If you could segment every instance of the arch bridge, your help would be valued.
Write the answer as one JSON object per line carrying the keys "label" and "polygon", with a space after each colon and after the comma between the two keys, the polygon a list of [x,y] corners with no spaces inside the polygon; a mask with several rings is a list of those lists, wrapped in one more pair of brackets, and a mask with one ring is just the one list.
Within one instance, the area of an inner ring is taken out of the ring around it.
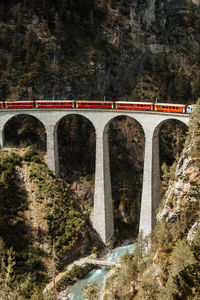
{"label": "arch bridge", "polygon": [[146,236],[152,231],[154,220],[153,215],[160,202],[160,188],[159,184],[160,180],[159,151],[159,130],[164,121],[169,120],[177,120],[187,125],[189,121],[189,116],[185,114],[169,113],[144,112],[130,111],[118,111],[114,110],[110,111],[90,109],[84,110],[73,109],[63,110],[58,110],[21,109],[12,111],[4,110],[0,110],[0,147],[4,147],[4,128],[6,123],[12,118],[18,115],[29,115],[34,117],[40,121],[44,126],[46,131],[47,145],[47,165],[58,177],[59,171],[58,143],[57,138],[57,129],[59,121],[64,117],[70,115],[79,115],[84,117],[90,121],[93,125],[96,133],[96,152],[95,175],[94,207],[93,216],[93,226],[105,244],[111,243],[114,233],[111,184],[110,175],[109,151],[108,138],[108,132],[109,122],[114,118],[120,116],[126,116],[135,119],[141,126],[144,132],[145,138],[145,148],[142,193],[139,229],[143,231]]}

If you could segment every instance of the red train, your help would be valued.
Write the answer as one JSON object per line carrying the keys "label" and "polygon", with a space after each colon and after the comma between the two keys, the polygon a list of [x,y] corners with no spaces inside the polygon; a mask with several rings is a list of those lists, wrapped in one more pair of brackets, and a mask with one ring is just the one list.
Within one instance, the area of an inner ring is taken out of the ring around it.
{"label": "red train", "polygon": [[54,109],[77,108],[84,109],[113,109],[126,110],[149,111],[167,112],[184,113],[190,113],[194,110],[194,106],[190,105],[174,104],[164,103],[142,102],[113,101],[107,101],[85,100],[37,100],[33,101],[6,101],[0,102],[0,109],[30,109],[32,108],[45,109],[49,108]]}

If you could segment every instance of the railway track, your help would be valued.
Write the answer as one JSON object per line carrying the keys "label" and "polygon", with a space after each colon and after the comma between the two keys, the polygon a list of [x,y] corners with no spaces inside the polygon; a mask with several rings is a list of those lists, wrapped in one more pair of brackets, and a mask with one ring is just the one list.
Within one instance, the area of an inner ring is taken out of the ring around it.
{"label": "railway track", "polygon": [[48,108],[42,109],[36,108],[38,109],[33,108],[29,109],[23,109],[19,108],[21,109],[0,109],[0,113],[3,112],[27,112],[36,111],[40,112],[51,111],[56,111],[54,112],[61,111],[82,112],[82,111],[87,112],[95,112],[93,113],[99,112],[104,113],[102,112],[120,113],[125,114],[129,113],[140,114],[162,115],[164,116],[168,115],[169,116],[178,116],[189,117],[189,114],[179,113],[164,112],[148,111],[143,111],[131,110],[125,109],[127,110],[113,109],[108,109],[110,110],[102,109],[85,109],[69,108],[59,109],[61,108],[56,109],[52,109]]}

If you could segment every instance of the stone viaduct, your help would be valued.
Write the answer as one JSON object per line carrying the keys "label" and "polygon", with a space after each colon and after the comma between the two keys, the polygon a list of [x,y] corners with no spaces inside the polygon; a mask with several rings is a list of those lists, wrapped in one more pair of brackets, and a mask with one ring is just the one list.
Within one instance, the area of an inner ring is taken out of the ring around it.
{"label": "stone viaduct", "polygon": [[143,231],[146,236],[151,232],[153,226],[155,209],[157,208],[160,200],[160,188],[159,184],[160,178],[159,155],[159,130],[164,121],[174,119],[188,125],[189,119],[188,115],[168,113],[164,113],[128,111],[115,111],[83,110],[35,110],[19,110],[12,111],[4,110],[0,110],[0,147],[4,147],[4,125],[13,117],[19,115],[29,115],[38,119],[44,126],[46,131],[47,145],[47,163],[49,168],[57,175],[59,174],[59,159],[58,154],[57,131],[58,123],[63,117],[74,114],[80,115],[88,119],[93,125],[96,132],[96,155],[95,178],[94,204],[93,217],[93,226],[98,233],[105,244],[109,244],[113,238],[114,232],[111,185],[109,157],[108,132],[109,122],[114,118],[123,115],[135,119],[140,124],[143,129],[145,137],[145,151],[144,160],[143,181],[139,229]]}

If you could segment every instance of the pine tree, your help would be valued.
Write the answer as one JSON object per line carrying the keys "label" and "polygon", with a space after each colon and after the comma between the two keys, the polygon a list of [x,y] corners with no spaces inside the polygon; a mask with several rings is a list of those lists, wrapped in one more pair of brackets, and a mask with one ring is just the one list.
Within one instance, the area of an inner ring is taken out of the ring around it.
{"label": "pine tree", "polygon": [[17,289],[15,279],[14,269],[15,263],[15,253],[11,247],[7,252],[7,258],[5,257],[2,258],[1,263],[0,283],[1,288],[0,291],[0,296],[2,299],[9,300],[13,299],[14,297],[17,293]]}
{"label": "pine tree", "polygon": [[49,269],[49,274],[52,280],[53,284],[53,299],[56,300],[57,298],[56,284],[55,279],[57,271],[57,266],[56,262],[57,258],[55,251],[55,242],[53,238],[52,254],[52,257]]}
{"label": "pine tree", "polygon": [[196,79],[194,80],[192,88],[193,88],[193,94],[195,98],[195,100],[199,98],[197,97],[200,97],[200,73],[198,73]]}
{"label": "pine tree", "polygon": [[97,299],[100,288],[98,284],[95,282],[90,283],[86,282],[85,283],[83,287],[84,295],[84,299],[92,300],[96,300]]}
{"label": "pine tree", "polygon": [[55,16],[55,22],[54,20],[55,24],[55,34],[58,41],[61,41],[63,36],[63,28],[61,20],[59,15],[56,11]]}

